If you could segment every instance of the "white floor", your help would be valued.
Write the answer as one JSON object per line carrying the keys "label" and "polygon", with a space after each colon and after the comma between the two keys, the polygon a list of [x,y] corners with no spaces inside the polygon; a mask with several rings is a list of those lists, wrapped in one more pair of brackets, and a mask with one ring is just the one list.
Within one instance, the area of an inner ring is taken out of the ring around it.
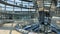
{"label": "white floor", "polygon": [[15,30],[14,31],[14,26],[18,23],[6,23],[8,24],[4,24],[1,28],[0,26],[0,34],[22,34],[20,33]]}

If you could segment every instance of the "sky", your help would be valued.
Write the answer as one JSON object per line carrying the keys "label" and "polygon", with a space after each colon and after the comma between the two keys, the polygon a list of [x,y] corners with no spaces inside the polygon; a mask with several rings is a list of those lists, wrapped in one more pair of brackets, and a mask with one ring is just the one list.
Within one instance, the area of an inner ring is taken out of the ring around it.
{"label": "sky", "polygon": [[[11,6],[6,5],[6,7],[9,7],[7,8],[6,9],[6,10],[11,11],[13,10],[13,7]],[[21,11],[21,8],[15,7],[14,6],[15,10],[14,8],[15,12],[17,9],[17,11]],[[9,0],[8,1],[7,3],[14,4],[14,2],[10,2],[15,0]],[[2,10],[4,10],[5,8],[4,9],[5,5],[4,4],[0,4],[1,7],[3,7]],[[21,4],[21,1],[17,0],[14,1],[17,2],[15,3],[19,2],[17,5]],[[28,7],[28,2],[23,2],[23,5],[27,5]],[[28,11],[28,9],[23,9],[22,7],[22,11]],[[29,6],[33,6],[33,3],[29,3]],[[35,10],[33,9],[29,10],[31,11]]]}
{"label": "sky", "polygon": [[[13,10],[13,7],[11,6],[6,5],[6,7],[8,7],[8,8],[6,8],[6,10],[11,11]],[[14,9],[15,11],[17,10],[17,11],[21,11],[21,8],[17,8],[16,6],[15,9]],[[11,1],[14,1],[14,0],[8,0],[8,3],[10,3],[10,4],[14,4],[14,2],[11,2]],[[4,4],[0,4],[0,6],[2,6],[3,7],[2,10],[4,10],[5,8],[4,7],[5,7],[5,5]],[[15,2],[20,2],[17,5],[22,4],[20,3],[21,1],[18,0],[15,0]],[[28,6],[28,2],[23,2],[23,5],[27,5]],[[33,6],[33,3],[29,3],[29,6]],[[28,11],[28,9],[22,9],[22,11]],[[60,4],[60,3],[58,3],[57,7],[60,6],[59,4]],[[30,11],[33,11],[34,9],[32,9]],[[48,6],[48,5],[45,5]],[[48,3],[47,3],[48,4]]]}

